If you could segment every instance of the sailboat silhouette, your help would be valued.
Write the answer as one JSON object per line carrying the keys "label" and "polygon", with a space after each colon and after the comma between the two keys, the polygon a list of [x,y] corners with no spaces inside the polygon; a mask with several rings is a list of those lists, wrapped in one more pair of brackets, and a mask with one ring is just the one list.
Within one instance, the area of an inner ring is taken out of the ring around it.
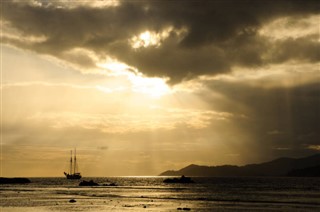
{"label": "sailboat silhouette", "polygon": [[64,176],[65,175],[67,179],[80,179],[82,177],[80,173],[79,171],[78,173],[78,168],[76,156],[76,148],[74,151],[74,158],[71,156],[73,156],[72,153],[72,149],[71,151],[70,164],[70,168],[69,173],[64,172]]}

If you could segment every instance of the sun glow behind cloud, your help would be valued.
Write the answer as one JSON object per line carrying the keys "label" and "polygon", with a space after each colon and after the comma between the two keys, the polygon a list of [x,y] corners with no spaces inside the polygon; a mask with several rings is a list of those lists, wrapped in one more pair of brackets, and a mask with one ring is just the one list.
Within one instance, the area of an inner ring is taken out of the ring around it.
{"label": "sun glow behind cloud", "polygon": [[[170,93],[170,87],[166,83],[167,79],[155,77],[152,78],[144,76],[136,69],[118,61],[109,59],[104,63],[98,63],[97,66],[105,70],[109,73],[111,71],[110,75],[121,76],[121,75],[126,76],[130,83],[129,87],[127,89],[137,93],[146,94],[152,98],[159,98],[164,95]],[[105,89],[101,86],[98,86],[100,90],[110,92],[110,89]]]}
{"label": "sun glow behind cloud", "polygon": [[153,98],[159,98],[162,96],[171,92],[169,87],[166,83],[164,79],[160,78],[147,78],[142,76],[132,75],[128,77],[132,83],[132,89],[134,92],[146,94]]}
{"label": "sun glow behind cloud", "polygon": [[176,29],[172,28],[174,27],[168,27],[166,28],[160,32],[148,31],[148,30],[143,32],[138,35],[133,36],[129,41],[129,42],[134,49],[144,48],[151,47],[159,47],[164,40],[168,38],[170,34],[174,34],[178,36],[178,37],[182,37],[186,32],[187,30],[186,28]]}
{"label": "sun glow behind cloud", "polygon": [[161,37],[155,33],[149,31],[145,31],[138,36],[134,36],[131,40],[131,44],[134,49],[140,48],[143,47],[155,46],[156,47],[160,45],[160,41]]}
{"label": "sun glow behind cloud", "polygon": [[131,67],[126,64],[110,58],[108,58],[104,61],[96,63],[97,67],[103,70],[102,72],[106,72],[108,76],[109,75],[114,76],[129,75],[133,72],[131,71],[135,71],[135,69]]}

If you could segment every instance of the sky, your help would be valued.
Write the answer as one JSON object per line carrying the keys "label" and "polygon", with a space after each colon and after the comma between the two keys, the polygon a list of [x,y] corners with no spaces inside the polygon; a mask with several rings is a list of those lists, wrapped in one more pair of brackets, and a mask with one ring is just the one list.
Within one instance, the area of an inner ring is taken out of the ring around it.
{"label": "sky", "polygon": [[242,165],[250,163],[260,163],[280,157],[304,157],[320,152],[320,27],[319,1],[309,0],[259,0],[204,0],[200,1],[162,0],[106,0],[102,1],[32,0],[1,0],[1,176],[62,176],[68,166],[70,151],[76,148],[79,168],[83,176],[116,176],[157,175],[166,170],[179,169],[191,164],[216,166],[225,164]]}

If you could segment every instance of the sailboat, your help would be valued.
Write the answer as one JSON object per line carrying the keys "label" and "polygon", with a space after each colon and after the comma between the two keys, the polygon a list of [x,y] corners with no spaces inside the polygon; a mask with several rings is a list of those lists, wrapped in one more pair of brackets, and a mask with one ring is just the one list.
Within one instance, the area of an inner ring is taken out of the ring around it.
{"label": "sailboat", "polygon": [[74,158],[71,156],[73,156],[72,153],[72,149],[71,151],[70,164],[70,168],[69,173],[64,172],[64,176],[65,175],[67,179],[80,179],[82,177],[80,173],[77,169],[78,169],[76,157],[76,149],[74,153]]}

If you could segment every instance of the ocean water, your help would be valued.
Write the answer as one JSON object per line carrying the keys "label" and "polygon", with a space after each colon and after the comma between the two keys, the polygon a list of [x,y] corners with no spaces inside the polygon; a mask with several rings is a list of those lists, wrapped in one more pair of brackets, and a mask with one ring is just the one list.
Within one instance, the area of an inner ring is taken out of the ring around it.
{"label": "ocean water", "polygon": [[[31,211],[148,211],[256,211],[320,211],[320,178],[294,178],[234,177],[214,177],[210,178],[200,177],[191,178],[197,183],[191,184],[167,184],[163,183],[164,177],[110,177],[106,178],[84,178],[80,180],[68,180],[64,178],[28,178],[33,182],[25,185],[0,185],[0,211],[22,211],[26,212]],[[79,187],[78,185],[81,180],[93,180],[101,184],[113,182],[119,186],[111,187],[102,186],[94,187]],[[70,203],[69,199],[75,199],[76,203]]]}

